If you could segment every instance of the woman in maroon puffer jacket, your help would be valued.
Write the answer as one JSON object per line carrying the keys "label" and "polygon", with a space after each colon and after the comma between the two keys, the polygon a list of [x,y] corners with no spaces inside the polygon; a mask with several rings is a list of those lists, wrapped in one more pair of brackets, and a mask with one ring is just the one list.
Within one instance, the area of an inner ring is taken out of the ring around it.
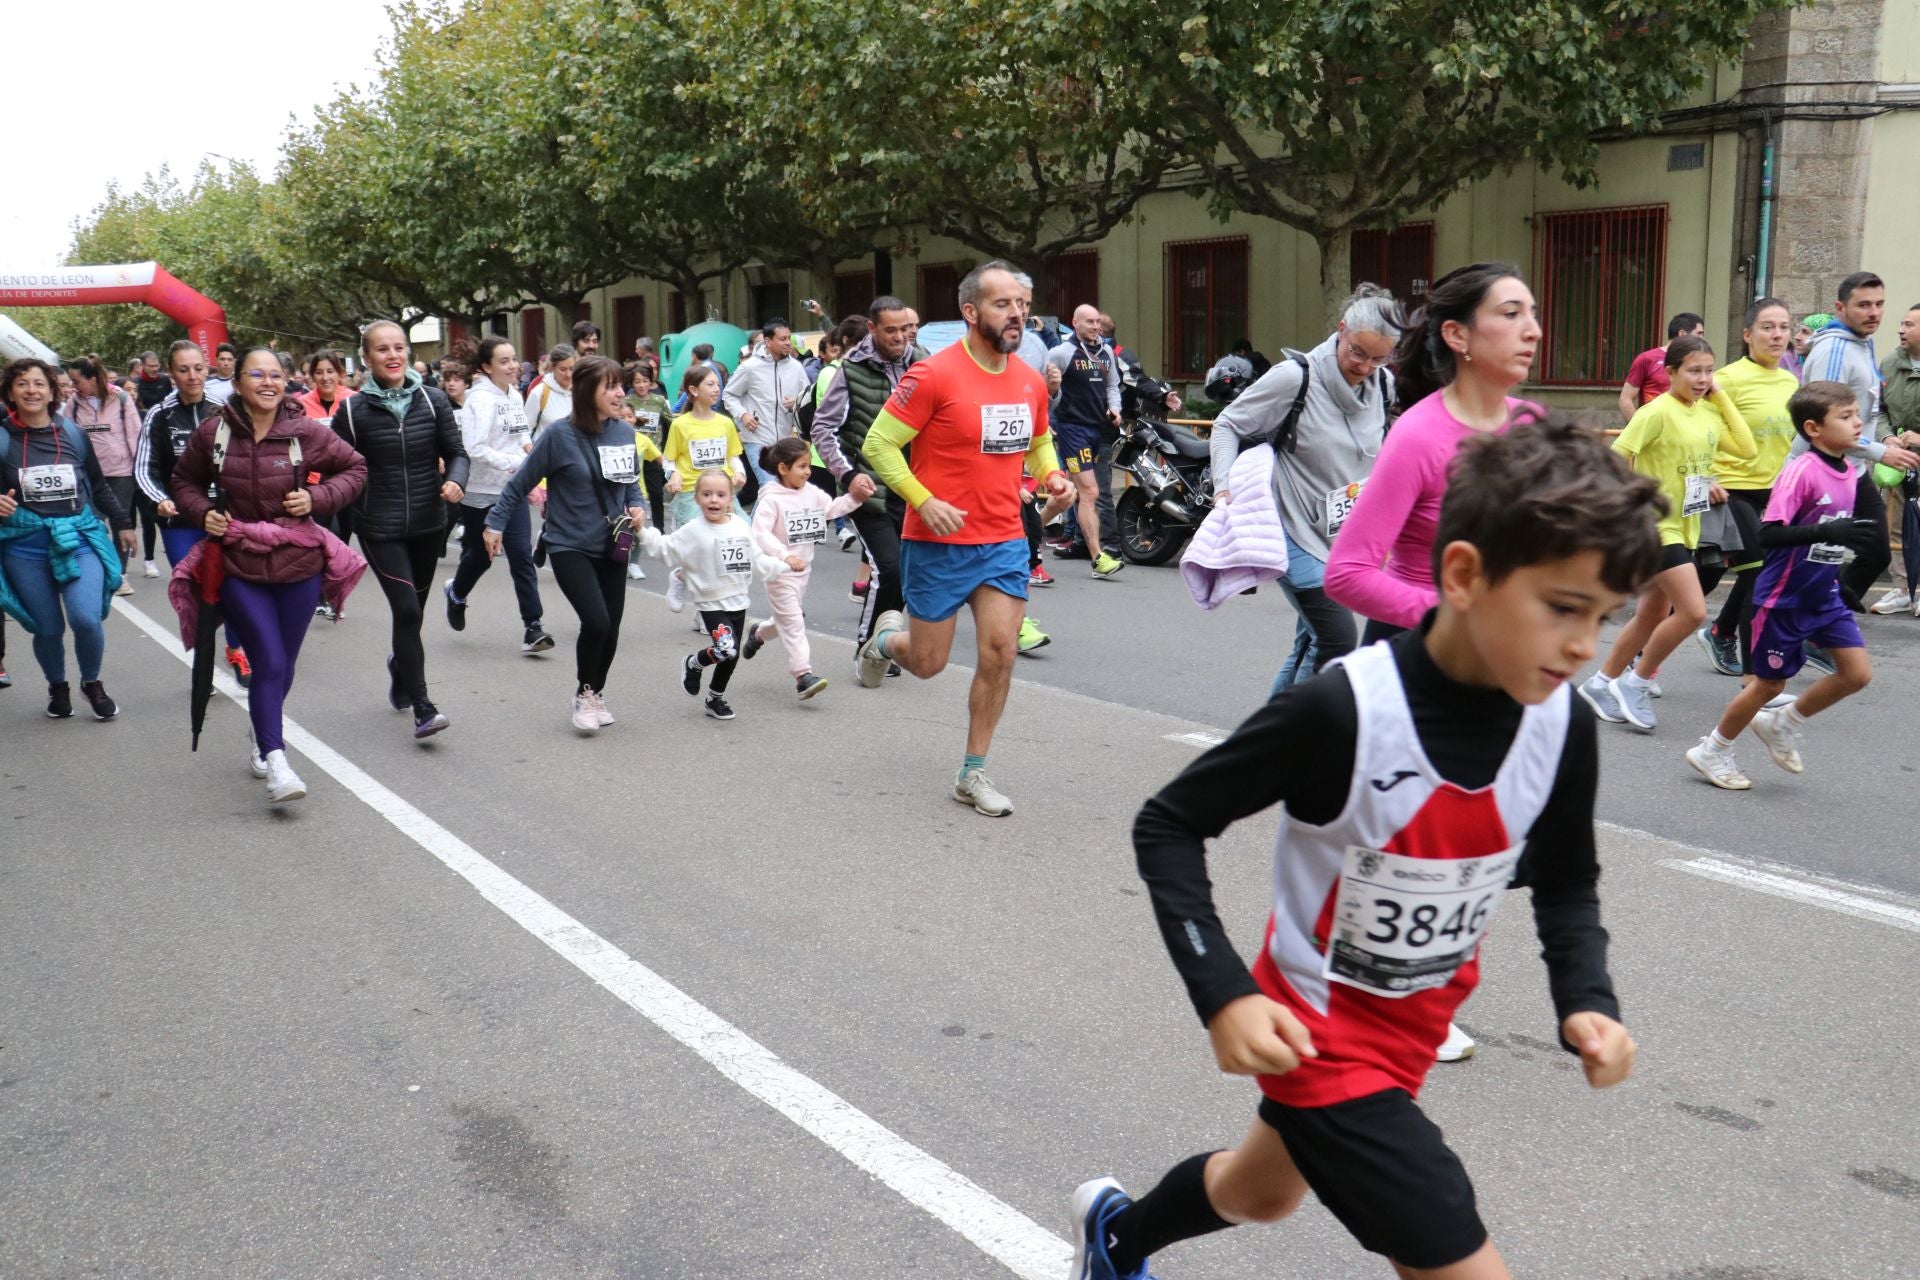
{"label": "woman in maroon puffer jacket", "polygon": [[[235,381],[237,395],[196,429],[170,480],[180,514],[220,539],[233,521],[291,524],[326,519],[352,501],[366,481],[366,461],[325,424],[312,420],[288,395],[285,374],[274,351],[256,346],[243,355]],[[254,737],[254,769],[267,779],[270,798],[277,801],[301,798],[306,790],[285,760],[281,721],[295,663],[320,594],[327,553],[317,541],[311,545],[283,545],[264,552],[233,545],[223,550],[226,577],[219,596],[223,611],[252,662],[249,708]],[[224,422],[231,430],[224,465],[216,473],[214,451],[217,429]],[[208,492],[217,481],[225,500],[225,511],[217,509]],[[297,470],[292,455],[295,441],[301,450]]]}

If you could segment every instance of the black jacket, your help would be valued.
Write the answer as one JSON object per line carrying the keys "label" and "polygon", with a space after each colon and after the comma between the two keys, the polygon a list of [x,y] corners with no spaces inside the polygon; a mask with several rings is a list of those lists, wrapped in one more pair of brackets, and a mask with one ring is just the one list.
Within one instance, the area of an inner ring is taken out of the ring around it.
{"label": "black jacket", "polygon": [[[182,404],[176,396],[171,396],[147,416],[135,461],[134,477],[141,492],[152,502],[172,501],[171,478],[175,467],[200,423],[219,412],[219,406],[204,398],[192,405]],[[184,516],[162,518],[163,526],[177,529],[198,528],[198,524]]]}
{"label": "black jacket", "polygon": [[400,539],[445,530],[446,508],[439,491],[447,480],[465,487],[470,467],[450,400],[439,390],[423,387],[416,390],[402,424],[378,401],[358,392],[346,398],[334,412],[332,429],[367,460],[368,472],[365,486],[352,508],[354,532],[369,540]]}

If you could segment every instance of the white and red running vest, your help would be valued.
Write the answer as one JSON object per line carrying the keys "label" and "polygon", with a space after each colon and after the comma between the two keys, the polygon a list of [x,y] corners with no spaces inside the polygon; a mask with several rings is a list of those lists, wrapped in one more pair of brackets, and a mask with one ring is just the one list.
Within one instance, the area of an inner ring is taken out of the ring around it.
{"label": "white and red running vest", "polygon": [[1478,984],[1478,947],[1517,868],[1526,837],[1552,793],[1568,731],[1571,695],[1565,686],[1540,705],[1525,708],[1518,730],[1491,786],[1470,792],[1443,779],[1425,755],[1390,646],[1377,643],[1341,659],[1356,703],[1357,727],[1352,787],[1341,815],[1323,827],[1300,823],[1283,811],[1277,839],[1274,908],[1253,977],[1266,995],[1288,1006],[1309,1030],[1319,1055],[1287,1075],[1259,1077],[1264,1094],[1289,1106],[1323,1106],[1399,1086],[1416,1095],[1454,1012]]}

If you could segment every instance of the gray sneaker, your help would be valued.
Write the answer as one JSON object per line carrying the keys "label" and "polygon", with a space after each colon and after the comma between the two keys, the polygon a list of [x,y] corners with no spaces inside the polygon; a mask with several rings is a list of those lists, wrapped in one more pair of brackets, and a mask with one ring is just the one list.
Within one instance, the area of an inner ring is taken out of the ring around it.
{"label": "gray sneaker", "polygon": [[953,793],[954,799],[959,802],[969,804],[982,814],[989,816],[1005,816],[1011,813],[1012,808],[1011,801],[996,789],[979,769],[971,769],[956,778]]}
{"label": "gray sneaker", "polygon": [[1609,688],[1625,721],[1635,728],[1644,731],[1652,731],[1657,725],[1657,715],[1653,708],[1653,699],[1650,687],[1644,683],[1638,684],[1628,681],[1624,676],[1610,681]]}
{"label": "gray sneaker", "polygon": [[879,688],[886,677],[891,660],[887,654],[879,649],[878,642],[884,634],[905,630],[905,616],[897,610],[889,610],[876,617],[870,639],[859,651],[858,674],[859,683],[865,688]]}
{"label": "gray sneaker", "polygon": [[1599,718],[1609,723],[1622,723],[1626,719],[1612,691],[1610,682],[1603,676],[1597,673],[1577,687],[1577,692],[1590,706]]}

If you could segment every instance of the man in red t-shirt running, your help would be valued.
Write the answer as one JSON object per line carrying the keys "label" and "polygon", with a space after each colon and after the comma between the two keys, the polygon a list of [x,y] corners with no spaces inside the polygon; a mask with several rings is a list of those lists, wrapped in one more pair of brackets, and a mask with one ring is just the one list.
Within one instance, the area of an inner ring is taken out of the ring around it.
{"label": "man in red t-shirt running", "polygon": [[[907,615],[890,609],[875,620],[872,636],[860,651],[860,681],[869,688],[882,685],[890,661],[923,679],[937,674],[949,660],[958,610],[970,607],[977,636],[978,660],[970,691],[967,751],[954,785],[953,798],[991,817],[1011,813],[1011,803],[984,775],[985,758],[1009,689],[1029,580],[1028,548],[1021,515],[1023,469],[1038,479],[1056,499],[1065,500],[1071,486],[1059,466],[1047,419],[1048,388],[1041,376],[1011,354],[1019,348],[1032,296],[1008,265],[994,260],[971,271],[959,284],[959,305],[968,327],[964,339],[907,370],[865,438],[865,458],[885,485],[908,502],[899,568]],[[912,443],[912,466],[902,450]]]}
{"label": "man in red t-shirt running", "polygon": [[[1663,345],[1643,352],[1631,363],[1626,381],[1621,389],[1619,403],[1622,415],[1630,421],[1638,409],[1667,391],[1671,387],[1664,360],[1667,347]],[[1678,313],[1670,319],[1667,329],[1669,343],[1678,337],[1692,335],[1704,335],[1706,326],[1702,317],[1693,313]]]}

